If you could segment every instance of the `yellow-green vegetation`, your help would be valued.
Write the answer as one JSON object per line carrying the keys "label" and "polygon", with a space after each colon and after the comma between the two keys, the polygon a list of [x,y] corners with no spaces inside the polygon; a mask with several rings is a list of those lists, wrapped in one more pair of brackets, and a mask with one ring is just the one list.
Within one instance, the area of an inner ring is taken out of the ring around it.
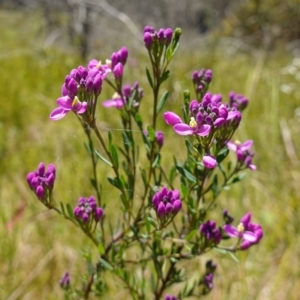
{"label": "yellow-green vegetation", "polygon": [[[84,256],[91,245],[88,239],[73,225],[45,208],[28,188],[25,178],[27,173],[35,169],[40,161],[56,163],[57,169],[57,178],[54,192],[58,200],[75,205],[79,196],[88,196],[93,192],[89,182],[90,162],[83,145],[84,135],[75,117],[70,114],[62,120],[55,122],[49,120],[49,114],[56,105],[55,100],[60,94],[60,88],[66,74],[73,68],[82,63],[75,57],[54,49],[44,49],[38,40],[39,32],[24,16],[16,15],[7,16],[1,12],[0,75],[0,223],[0,299],[59,299],[64,296],[57,282],[67,269],[71,274],[71,281],[80,285],[82,275],[86,269]],[[290,60],[283,54],[262,53],[253,55],[239,54],[229,57],[222,56],[219,51],[213,49],[208,53],[198,53],[197,48],[191,53],[180,50],[171,67],[171,77],[164,86],[171,92],[166,109],[179,112],[184,88],[191,88],[190,74],[194,69],[211,68],[213,72],[212,92],[219,92],[226,96],[231,89],[250,98],[250,104],[243,116],[243,121],[235,137],[242,141],[253,139],[256,153],[253,162],[259,167],[256,172],[247,171],[247,175],[241,184],[222,194],[217,209],[227,208],[236,218],[235,222],[248,211],[252,212],[253,220],[263,226],[265,235],[259,245],[237,255],[239,262],[235,262],[229,256],[211,251],[207,258],[213,258],[218,264],[214,289],[207,299],[299,299],[300,270],[299,266],[300,256],[300,161],[300,120],[295,117],[295,110],[300,104],[300,100],[292,95],[283,94],[279,88],[282,81],[280,71]],[[180,138],[160,118],[158,127],[165,132],[166,139],[162,150],[165,155],[164,164],[174,155],[180,155]],[[98,172],[104,183],[104,195],[108,200],[107,215],[113,219],[119,199],[112,191],[105,178],[108,168],[99,164]],[[105,109],[98,105],[98,121],[103,131],[107,128],[119,128],[115,109]],[[146,87],[145,68],[146,58],[142,55],[137,66],[132,65],[126,74],[131,82],[142,77],[141,86]],[[142,112],[150,117],[149,108],[152,98],[146,88]],[[121,299],[123,294],[120,285],[115,285],[108,299]],[[100,101],[110,98],[111,92],[106,88],[101,95]],[[99,53],[98,57],[105,59],[111,53]],[[185,267],[195,268],[194,264]],[[196,268],[201,268],[200,261]]]}

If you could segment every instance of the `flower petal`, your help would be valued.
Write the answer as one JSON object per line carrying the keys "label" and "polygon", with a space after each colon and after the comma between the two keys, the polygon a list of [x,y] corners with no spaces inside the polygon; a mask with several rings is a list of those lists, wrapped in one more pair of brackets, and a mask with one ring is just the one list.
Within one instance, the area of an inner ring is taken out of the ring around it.
{"label": "flower petal", "polygon": [[164,118],[167,124],[171,125],[172,126],[176,125],[177,124],[182,123],[182,121],[180,117],[176,114],[172,112],[167,112],[165,113],[164,114]]}
{"label": "flower petal", "polygon": [[239,148],[242,150],[240,151],[244,151],[243,152],[248,150],[252,147],[253,143],[253,141],[251,140],[249,140],[241,144]]}
{"label": "flower petal", "polygon": [[203,163],[206,168],[211,169],[215,168],[217,164],[217,162],[215,158],[211,155],[205,155],[203,158]]}
{"label": "flower petal", "polygon": [[247,231],[243,233],[243,238],[245,241],[252,242],[256,242],[257,240],[257,238],[255,234],[249,231]]}
{"label": "flower petal", "polygon": [[227,224],[223,226],[223,230],[225,231],[228,236],[233,237],[237,237],[239,236],[239,232],[238,231],[234,226],[230,225],[227,225]]}
{"label": "flower petal", "polygon": [[112,100],[107,100],[102,102],[102,105],[105,107],[111,107],[122,108],[124,105],[123,101],[120,99],[110,99]]}
{"label": "flower petal", "polygon": [[85,112],[87,108],[87,104],[88,106],[87,102],[82,102],[81,104],[81,108],[75,112],[79,113],[77,114],[81,114]]}
{"label": "flower petal", "polygon": [[72,109],[72,105],[73,101],[69,96],[66,96],[58,98],[56,102],[57,102],[58,105],[66,110],[70,110]]}
{"label": "flower petal", "polygon": [[229,142],[228,141],[227,146],[228,148],[233,151],[236,152],[237,148],[237,145],[235,143]]}
{"label": "flower petal", "polygon": [[195,133],[190,127],[189,125],[183,123],[179,123],[179,124],[174,125],[174,127],[173,127],[175,132],[180,135],[191,135]]}
{"label": "flower petal", "polygon": [[62,118],[67,114],[69,110],[65,110],[61,107],[59,107],[55,109],[51,112],[50,117],[51,120],[58,120]]}
{"label": "flower petal", "polygon": [[197,135],[202,136],[207,136],[209,134],[211,126],[206,124],[204,125],[203,125],[198,129],[197,134]]}

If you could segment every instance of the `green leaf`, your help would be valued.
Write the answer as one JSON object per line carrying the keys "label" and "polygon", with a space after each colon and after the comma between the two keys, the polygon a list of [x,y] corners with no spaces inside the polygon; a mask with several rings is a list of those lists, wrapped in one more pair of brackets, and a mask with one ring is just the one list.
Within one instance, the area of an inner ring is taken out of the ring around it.
{"label": "green leaf", "polygon": [[113,179],[114,178],[108,177],[107,176],[108,181],[114,186],[119,189],[122,189],[123,187],[121,180],[118,178],[117,177]]}
{"label": "green leaf", "polygon": [[141,129],[142,127],[142,118],[140,114],[138,113],[136,113],[135,116],[135,120],[137,124],[138,124]]}
{"label": "green leaf", "polygon": [[108,131],[109,147],[112,143],[112,135],[110,131]]}
{"label": "green leaf", "polygon": [[161,154],[157,153],[153,162],[152,167],[154,168],[159,165],[160,159],[160,155]]}
{"label": "green leaf", "polygon": [[147,217],[146,219],[149,223],[150,225],[156,229],[157,229],[157,225],[154,219],[150,217]]}
{"label": "green leaf", "polygon": [[148,81],[152,89],[153,89],[153,80],[150,73],[149,69],[146,67],[146,73]]}
{"label": "green leaf", "polygon": [[105,269],[112,270],[113,270],[113,267],[106,261],[100,257],[99,260],[102,265]]}
{"label": "green leaf", "polygon": [[129,148],[133,148],[133,142],[135,142],[131,140],[131,136],[126,133],[128,132],[123,131],[122,134],[124,142],[124,144],[128,146]]}
{"label": "green leaf", "polygon": [[168,91],[165,91],[161,97],[156,109],[156,113],[159,114],[161,111],[168,97],[169,93]]}
{"label": "green leaf", "polygon": [[111,161],[110,163],[106,158],[105,158],[96,150],[95,149],[96,156],[99,158],[105,163],[111,167],[112,167]]}
{"label": "green leaf", "polygon": [[105,249],[103,245],[104,244],[99,243],[98,248],[100,255],[104,255],[105,253]]}
{"label": "green leaf", "polygon": [[224,147],[224,148],[220,150],[216,158],[216,159],[219,165],[225,158],[226,158],[229,152],[229,149],[226,147]]}
{"label": "green leaf", "polygon": [[176,173],[176,167],[173,166],[170,171],[169,176],[169,180],[172,184],[174,179],[175,179]]}
{"label": "green leaf", "polygon": [[70,204],[68,203],[67,202],[66,206],[68,214],[71,219],[74,219],[74,215],[73,210]]}
{"label": "green leaf", "polygon": [[147,125],[148,137],[149,135],[149,139],[152,143],[155,139],[155,132],[153,128],[149,125],[148,127]]}
{"label": "green leaf", "polygon": [[66,215],[64,206],[62,202],[60,202],[62,212],[65,217]]}
{"label": "green leaf", "polygon": [[168,79],[170,72],[168,69],[167,71],[165,71],[162,75],[160,79],[160,84],[161,84],[166,80]]}
{"label": "green leaf", "polygon": [[216,195],[216,194],[218,190],[218,178],[217,174],[215,174],[213,180],[212,186],[211,188],[214,195]]}
{"label": "green leaf", "polygon": [[194,175],[193,176],[190,172],[183,168],[179,166],[176,167],[178,171],[179,171],[181,175],[188,179],[190,181],[194,183],[197,183],[197,181]]}
{"label": "green leaf", "polygon": [[110,152],[112,157],[113,163],[114,161],[114,165],[117,169],[119,168],[119,164],[118,155],[117,151],[113,144],[111,144],[110,147]]}
{"label": "green leaf", "polygon": [[239,262],[239,259],[235,256],[233,252],[229,252],[229,254],[231,257],[235,262]]}
{"label": "green leaf", "polygon": [[146,173],[145,169],[140,168],[142,179],[145,186],[147,185],[147,180]]}
{"label": "green leaf", "polygon": [[84,141],[84,146],[87,151],[90,156],[92,152],[90,146],[85,142]]}
{"label": "green leaf", "polygon": [[233,184],[242,180],[246,175],[245,173],[240,173],[242,174],[236,174],[230,182],[230,184]]}
{"label": "green leaf", "polygon": [[198,231],[199,230],[193,230],[190,232],[189,233],[185,238],[186,241],[191,241],[192,239]]}

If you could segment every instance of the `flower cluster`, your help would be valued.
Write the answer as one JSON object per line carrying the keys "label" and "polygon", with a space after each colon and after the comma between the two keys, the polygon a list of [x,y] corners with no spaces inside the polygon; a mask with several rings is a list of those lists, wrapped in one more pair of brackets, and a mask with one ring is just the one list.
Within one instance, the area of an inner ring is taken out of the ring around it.
{"label": "flower cluster", "polygon": [[241,143],[237,141],[235,143],[229,142],[227,144],[228,148],[236,153],[238,164],[237,168],[248,168],[252,170],[256,170],[256,166],[252,163],[252,157],[254,156],[254,152],[250,150],[253,144],[253,140],[248,140],[247,142]]}
{"label": "flower cluster", "polygon": [[33,172],[28,173],[27,177],[27,181],[29,185],[29,186],[35,193],[38,198],[44,202],[51,201],[51,195],[54,184],[56,173],[56,169],[54,165],[53,164],[49,164],[46,171],[45,165],[42,161],[39,165],[37,170]]}
{"label": "flower cluster", "polygon": [[94,196],[90,196],[89,198],[80,197],[78,201],[78,205],[75,207],[73,212],[76,219],[83,223],[84,224],[91,224],[93,220],[97,222],[102,218],[103,214],[103,210],[101,207],[97,207],[97,205],[96,200]]}
{"label": "flower cluster", "polygon": [[[197,148],[202,149],[196,156],[201,155],[204,166],[209,169],[216,168],[217,162],[213,154],[217,154],[224,146],[228,142],[239,125],[242,117],[241,112],[246,106],[244,105],[238,104],[238,100],[242,100],[242,96],[231,93],[232,97],[237,100],[229,103],[222,103],[222,96],[219,94],[213,94],[209,92],[206,92],[212,78],[212,71],[203,69],[199,72],[195,71],[193,74],[193,81],[195,88],[197,99],[193,100],[186,104],[185,123],[178,115],[173,112],[167,111],[164,115],[165,122],[169,125],[173,126],[174,131],[178,134],[184,136],[191,136],[195,137],[194,140],[199,146]],[[211,149],[214,145],[215,153],[211,153]]]}
{"label": "flower cluster", "polygon": [[131,103],[131,107],[129,107],[134,109],[134,111],[138,111],[139,106],[142,99],[144,95],[143,89],[139,87],[139,83],[135,82],[132,86],[128,85],[124,85],[122,89],[122,96],[117,93],[115,93],[111,99],[102,102],[103,107],[117,107],[115,108],[120,109],[126,105],[127,103]]}
{"label": "flower cluster", "polygon": [[154,194],[152,201],[153,206],[156,212],[158,217],[161,219],[173,218],[180,210],[182,206],[182,203],[180,199],[180,194],[178,190],[169,190],[165,187],[164,186],[161,190]]}
{"label": "flower cluster", "polygon": [[171,28],[163,29],[165,28],[158,29],[160,30],[156,32],[154,28],[150,26],[146,26],[144,29],[144,42],[147,49],[150,50],[155,47],[163,46],[164,45],[168,46],[171,42],[173,33],[173,31]]}
{"label": "flower cluster", "polygon": [[53,110],[50,115],[50,119],[54,120],[58,120],[64,117],[69,111],[73,111],[78,114],[84,114],[89,107],[92,112],[92,106],[96,99],[99,95],[101,91],[103,81],[111,70],[110,65],[103,65],[99,62],[94,59],[89,62],[88,68],[80,66],[76,69],[72,70],[69,75],[67,75],[61,91],[63,97],[57,98],[57,103],[59,107]]}
{"label": "flower cluster", "polygon": [[240,223],[237,227],[227,224],[224,225],[223,228],[227,235],[231,237],[238,237],[241,241],[239,246],[241,250],[245,250],[249,248],[251,246],[258,243],[261,239],[263,236],[263,231],[261,225],[253,223],[251,223],[251,215],[252,214],[248,213],[243,217],[242,216]]}
{"label": "flower cluster", "polygon": [[128,50],[126,47],[122,47],[119,51],[112,53],[111,58],[111,68],[113,73],[116,80],[120,80],[123,76],[123,68],[127,61],[128,55]]}
{"label": "flower cluster", "polygon": [[209,69],[202,69],[198,72],[199,71],[194,71],[192,75],[192,79],[194,87],[195,93],[197,95],[197,99],[200,100],[202,100],[201,99],[207,90],[210,83],[212,79],[212,71]]}
{"label": "flower cluster", "polygon": [[202,236],[203,236],[207,243],[211,243],[215,245],[219,244],[222,238],[222,235],[219,229],[216,224],[216,222],[208,220],[206,223],[201,224],[199,230]]}
{"label": "flower cluster", "polygon": [[248,106],[249,100],[247,98],[240,94],[234,93],[236,92],[231,91],[229,94],[229,103],[230,107],[234,107],[240,111],[242,111]]}

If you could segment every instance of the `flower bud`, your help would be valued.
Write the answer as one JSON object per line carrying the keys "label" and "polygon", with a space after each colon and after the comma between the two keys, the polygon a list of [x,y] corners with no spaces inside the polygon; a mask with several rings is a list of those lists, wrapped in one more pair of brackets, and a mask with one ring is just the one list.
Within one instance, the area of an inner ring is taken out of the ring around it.
{"label": "flower bud", "polygon": [[113,70],[113,72],[116,80],[117,79],[118,79],[122,78],[123,74],[123,65],[121,63],[117,63]]}

